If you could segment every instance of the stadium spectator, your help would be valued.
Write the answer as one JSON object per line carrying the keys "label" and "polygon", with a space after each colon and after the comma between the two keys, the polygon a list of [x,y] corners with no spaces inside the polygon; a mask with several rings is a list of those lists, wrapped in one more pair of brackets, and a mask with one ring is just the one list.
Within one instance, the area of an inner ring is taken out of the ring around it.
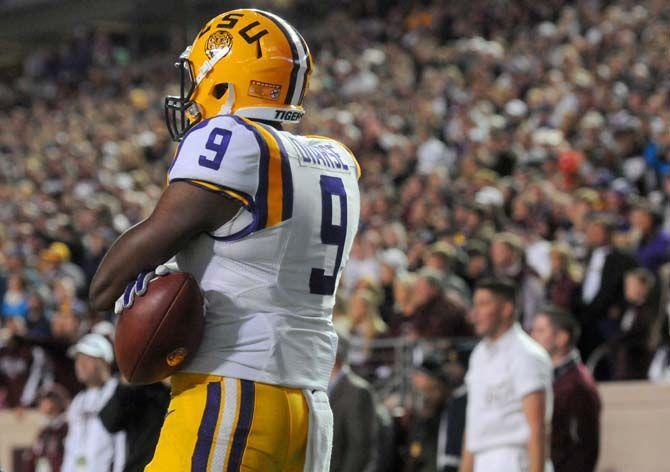
{"label": "stadium spectator", "polygon": [[407,258],[403,251],[397,248],[391,248],[383,252],[380,258],[380,281],[383,294],[383,299],[380,305],[380,314],[384,322],[388,325],[391,321],[393,317],[394,307],[394,281],[400,276],[406,273],[407,267]]}
{"label": "stadium spectator", "polygon": [[489,271],[489,264],[487,250],[487,246],[485,242],[480,240],[470,240],[465,247],[467,259],[465,271],[465,279],[470,290],[472,292],[478,280],[484,277]]}
{"label": "stadium spectator", "polygon": [[412,304],[408,315],[401,320],[401,324],[406,326],[398,329],[414,338],[464,337],[472,334],[471,328],[466,319],[466,312],[463,306],[448,298],[444,294],[442,273],[434,269],[424,268],[418,273],[412,289],[413,292],[411,296]]}
{"label": "stadium spectator", "polygon": [[62,471],[67,472],[106,470],[117,472],[123,471],[126,454],[125,433],[110,434],[104,427],[99,417],[100,412],[114,394],[119,380],[111,375],[111,368],[114,358],[112,345],[104,336],[97,334],[88,334],[81,338],[70,350],[70,354],[75,356],[75,368],[77,377],[85,386],[85,390],[76,395],[67,412],[68,432],[66,437]]}
{"label": "stadium spectator", "polygon": [[551,457],[555,472],[591,472],[595,470],[598,458],[600,441],[600,419],[601,403],[594,379],[583,363],[575,346],[580,335],[578,321],[566,311],[555,305],[549,305],[540,309],[534,321],[532,332],[533,338],[546,349],[551,357],[554,370],[553,378],[554,406],[551,433]]}
{"label": "stadium spectator", "polygon": [[552,304],[559,306],[567,310],[572,308],[580,287],[581,273],[580,268],[572,256],[570,248],[562,243],[556,243],[552,246],[550,255],[551,259],[551,272],[546,284],[547,301]]}
{"label": "stadium spectator", "polygon": [[670,331],[668,328],[668,315],[666,313],[659,345],[655,351],[649,366],[648,377],[650,381],[660,383],[670,381]]}
{"label": "stadium spectator", "polygon": [[374,472],[390,472],[395,470],[400,462],[398,459],[398,449],[396,443],[396,426],[389,410],[383,403],[378,402],[376,406],[376,417],[378,429],[377,434],[376,458],[375,463]]}
{"label": "stadium spectator", "polygon": [[342,275],[343,283],[345,290],[351,290],[361,278],[369,278],[375,281],[379,279],[380,264],[377,259],[378,247],[378,235],[375,233],[370,233],[363,237],[356,239],[351,251],[350,258]]}
{"label": "stadium spectator", "polygon": [[393,313],[390,324],[391,334],[397,337],[406,334],[410,323],[405,319],[410,317],[413,309],[413,287],[416,281],[416,274],[411,272],[407,272],[396,277],[393,284],[393,294],[394,302]]}
{"label": "stadium spectator", "polygon": [[54,378],[52,366],[50,360],[43,349],[28,342],[22,336],[26,330],[24,319],[16,317],[7,321],[5,331],[8,338],[4,343],[0,344],[0,408],[30,407],[35,405],[39,391],[53,383]]}
{"label": "stadium spectator", "polygon": [[437,472],[456,472],[460,465],[460,459],[462,452],[463,440],[466,422],[467,396],[467,389],[465,385],[465,372],[469,350],[465,353],[451,349],[447,354],[447,362],[445,369],[449,383],[449,396],[446,407],[442,414],[437,439]]}
{"label": "stadium spectator", "polygon": [[598,216],[591,219],[587,225],[586,235],[589,252],[579,303],[579,316],[582,328],[582,336],[579,347],[582,354],[586,358],[599,346],[613,334],[617,321],[621,317],[625,303],[623,291],[624,274],[635,266],[635,262],[626,254],[612,246],[612,235],[613,229],[610,222],[606,217]]}
{"label": "stadium spectator", "polygon": [[528,330],[532,324],[532,319],[537,310],[544,302],[544,288],[542,282],[537,273],[525,263],[524,256],[523,242],[518,236],[511,233],[500,233],[493,237],[490,251],[493,273],[495,277],[513,279],[518,286],[520,294],[521,324]]}
{"label": "stadium spectator", "polygon": [[429,248],[424,258],[423,267],[431,268],[443,273],[443,284],[446,292],[463,301],[469,301],[471,297],[470,290],[465,282],[458,274],[462,273],[463,269],[465,256],[460,249],[454,247],[448,243],[438,242]]}
{"label": "stadium spectator", "polygon": [[7,284],[7,288],[4,295],[2,306],[2,315],[5,317],[15,317],[26,318],[29,308],[27,295],[24,288],[24,281],[20,275],[13,275],[9,277]]}
{"label": "stadium spectator", "polygon": [[472,353],[466,379],[468,399],[465,440],[460,472],[486,472],[495,470],[540,472],[551,470],[551,463],[545,463],[545,443],[552,414],[551,362],[547,353],[523,331],[517,321],[516,290],[514,282],[510,280],[485,279],[478,284],[474,295],[473,318],[477,334],[483,338]]}
{"label": "stadium spectator", "polygon": [[331,376],[328,392],[334,419],[332,454],[330,472],[362,472],[375,470],[377,439],[376,403],[373,391],[367,382],[352,372],[347,361],[350,347],[350,342],[347,335],[342,333],[339,338],[336,360]]}
{"label": "stadium spectator", "polygon": [[51,313],[49,334],[26,333],[24,337],[27,342],[43,349],[50,361],[53,369],[53,376],[55,382],[65,387],[72,397],[81,389],[82,385],[78,380],[75,372],[74,361],[68,354],[68,349],[77,342],[84,330],[83,325],[79,317],[70,311]]}
{"label": "stadium spectator", "polygon": [[612,374],[613,380],[624,380],[645,379],[651,361],[650,340],[652,332],[660,313],[659,298],[654,275],[648,269],[640,268],[626,273],[624,281],[624,294],[627,304],[619,322],[617,330],[608,342],[612,366]]}
{"label": "stadium spectator", "polygon": [[462,383],[464,369],[461,365],[459,372],[449,371],[441,366],[437,359],[430,357],[422,362],[412,375],[412,385],[416,396],[415,405],[410,414],[411,418],[408,437],[408,456],[403,470],[428,472],[432,471],[447,472],[457,472],[460,461],[462,439],[465,426],[465,415],[467,398]]}
{"label": "stadium spectator", "polygon": [[471,240],[490,241],[495,233],[495,225],[491,218],[487,209],[484,205],[472,202],[460,201],[456,201],[454,207],[454,220],[455,226],[458,230],[461,237],[467,240]]}
{"label": "stadium spectator", "polygon": [[381,318],[377,307],[379,303],[377,294],[367,289],[358,289],[352,295],[348,304],[347,319],[350,323],[346,332],[351,338],[355,345],[350,347],[348,361],[355,365],[363,365],[369,360],[371,349],[371,343],[373,341],[386,333],[388,328]]}
{"label": "stadium spectator", "polygon": [[638,201],[632,209],[630,215],[630,222],[632,227],[637,234],[638,242],[635,255],[638,264],[656,273],[662,265],[670,262],[670,234],[662,228],[663,220],[662,214],[645,201]]}
{"label": "stadium spectator", "polygon": [[145,467],[152,459],[170,400],[170,389],[165,383],[158,383],[147,385],[129,385],[119,381],[114,393],[106,404],[101,410],[99,415],[103,425],[110,434],[124,432],[126,437],[127,450],[124,472],[143,471]]}
{"label": "stadium spectator", "polygon": [[26,337],[39,336],[48,336],[50,332],[50,325],[45,305],[42,296],[38,293],[30,293],[28,300],[28,311],[26,315]]}
{"label": "stadium spectator", "polygon": [[67,434],[67,423],[66,414],[70,401],[70,397],[67,391],[61,386],[57,384],[53,384],[39,394],[38,410],[43,414],[47,421],[37,435],[32,447],[23,458],[25,472],[60,471],[64,454],[64,441]]}

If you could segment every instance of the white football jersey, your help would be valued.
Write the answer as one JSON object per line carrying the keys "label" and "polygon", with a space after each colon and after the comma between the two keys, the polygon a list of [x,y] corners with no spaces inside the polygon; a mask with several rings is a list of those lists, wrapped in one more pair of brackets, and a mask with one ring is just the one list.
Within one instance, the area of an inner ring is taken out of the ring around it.
{"label": "white football jersey", "polygon": [[198,351],[182,371],[219,375],[297,388],[326,389],[336,350],[337,338],[332,323],[334,296],[358,226],[360,201],[358,181],[360,170],[354,157],[344,145],[328,138],[299,136],[232,115],[221,115],[200,123],[190,130],[181,142],[169,171],[169,182],[185,180],[242,201],[243,207],[234,218],[211,234],[201,234],[176,256],[180,270],[193,274],[204,293],[207,303],[204,339]]}

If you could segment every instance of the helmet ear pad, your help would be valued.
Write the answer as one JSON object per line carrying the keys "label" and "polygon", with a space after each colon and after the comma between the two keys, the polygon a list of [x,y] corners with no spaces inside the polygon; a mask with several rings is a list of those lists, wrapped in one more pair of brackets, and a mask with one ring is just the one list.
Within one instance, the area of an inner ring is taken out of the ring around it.
{"label": "helmet ear pad", "polygon": [[216,98],[220,100],[226,93],[229,87],[229,83],[219,83],[212,87],[212,95]]}
{"label": "helmet ear pad", "polygon": [[219,83],[212,87],[211,92],[212,97],[220,103],[219,113],[224,114],[231,113],[234,104],[235,98],[235,94],[234,85],[231,83],[227,83]]}

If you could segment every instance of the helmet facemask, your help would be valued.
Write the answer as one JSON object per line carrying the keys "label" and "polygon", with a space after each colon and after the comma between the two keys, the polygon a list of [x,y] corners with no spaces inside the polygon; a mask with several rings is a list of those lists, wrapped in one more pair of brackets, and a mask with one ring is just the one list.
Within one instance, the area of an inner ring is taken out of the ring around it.
{"label": "helmet facemask", "polygon": [[192,99],[196,87],[196,83],[192,64],[184,53],[174,65],[180,70],[180,96],[167,96],[165,99],[165,118],[167,127],[171,137],[175,141],[181,141],[186,132],[202,119],[202,115],[197,105]]}

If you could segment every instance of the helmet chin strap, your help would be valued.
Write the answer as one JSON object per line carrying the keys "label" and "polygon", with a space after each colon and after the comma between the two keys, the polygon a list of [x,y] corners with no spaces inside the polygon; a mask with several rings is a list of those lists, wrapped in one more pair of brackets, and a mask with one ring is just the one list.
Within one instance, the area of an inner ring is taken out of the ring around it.
{"label": "helmet chin strap", "polygon": [[222,106],[218,114],[230,114],[234,105],[235,101],[235,92],[234,87],[232,83],[228,83],[227,96],[226,102]]}

